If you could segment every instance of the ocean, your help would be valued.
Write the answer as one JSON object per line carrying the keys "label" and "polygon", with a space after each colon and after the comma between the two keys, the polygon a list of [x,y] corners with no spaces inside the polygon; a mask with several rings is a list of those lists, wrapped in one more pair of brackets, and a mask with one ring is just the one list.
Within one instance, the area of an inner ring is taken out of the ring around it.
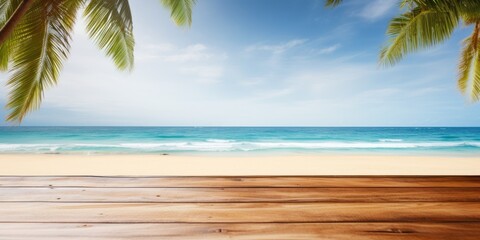
{"label": "ocean", "polygon": [[154,154],[207,153],[276,153],[280,154],[289,153],[297,154],[310,153],[362,153],[423,154],[480,155],[480,128],[476,127],[327,127],[0,127],[0,153],[81,154]]}

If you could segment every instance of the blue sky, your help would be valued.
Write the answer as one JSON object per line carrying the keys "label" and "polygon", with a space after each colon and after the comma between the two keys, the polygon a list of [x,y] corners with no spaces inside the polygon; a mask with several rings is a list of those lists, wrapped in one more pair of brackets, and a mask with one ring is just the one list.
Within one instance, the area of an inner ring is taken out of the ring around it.
{"label": "blue sky", "polygon": [[[409,56],[393,68],[382,68],[377,65],[378,52],[386,39],[385,30],[390,18],[398,13],[397,0],[346,0],[345,4],[335,9],[324,9],[323,1],[307,0],[199,0],[194,10],[192,28],[178,28],[170,21],[168,12],[155,0],[131,1],[136,41],[135,69],[129,73],[117,71],[113,65],[86,36],[82,21],[78,23],[70,57],[61,76],[59,85],[46,91],[42,108],[28,116],[23,125],[112,125],[267,126],[478,126],[480,122],[480,104],[472,104],[456,89],[456,68],[461,40],[469,34],[471,28],[461,27],[450,40],[440,46]],[[5,105],[7,93],[6,86],[0,89],[0,104]],[[4,86],[8,75],[3,72],[0,76]],[[7,112],[3,108],[0,112],[4,117]]]}

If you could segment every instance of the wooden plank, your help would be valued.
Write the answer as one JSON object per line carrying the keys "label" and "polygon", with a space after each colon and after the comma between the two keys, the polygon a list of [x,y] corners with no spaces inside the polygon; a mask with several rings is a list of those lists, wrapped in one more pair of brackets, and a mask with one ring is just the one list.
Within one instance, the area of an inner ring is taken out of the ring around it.
{"label": "wooden plank", "polygon": [[480,187],[480,176],[473,176],[419,177],[408,177],[404,176],[390,177],[325,177],[234,177],[102,177],[98,176],[94,177],[86,176],[59,176],[55,177],[37,176],[4,176],[0,178],[0,187],[105,187],[221,187],[325,187]]}
{"label": "wooden plank", "polygon": [[480,223],[421,224],[403,223],[327,223],[320,224],[316,223],[290,224],[53,224],[9,223],[0,225],[0,239],[17,240],[24,240],[89,239],[105,240],[120,239],[151,240],[155,239],[166,240],[193,239],[234,239],[238,240],[289,239],[304,240],[317,239],[340,240],[429,240],[451,240],[455,239],[470,240],[477,240],[480,235]]}
{"label": "wooden plank", "polygon": [[348,203],[32,203],[0,203],[0,222],[55,222],[110,223],[162,223],[189,222],[193,223],[214,222],[256,222],[260,223],[285,222],[415,222],[423,221],[428,222],[463,222],[480,221],[480,203]]}
{"label": "wooden plank", "polygon": [[133,202],[237,202],[404,202],[408,201],[425,202],[480,202],[480,188],[256,188],[252,190],[252,188],[55,188],[0,188],[0,202],[26,202],[30,201],[43,202]]}

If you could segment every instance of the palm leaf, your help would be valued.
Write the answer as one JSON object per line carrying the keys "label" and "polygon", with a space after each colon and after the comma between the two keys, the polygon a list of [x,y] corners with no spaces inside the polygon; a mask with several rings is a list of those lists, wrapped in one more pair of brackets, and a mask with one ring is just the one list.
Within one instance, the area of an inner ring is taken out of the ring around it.
{"label": "palm leaf", "polygon": [[[6,0],[1,2],[0,3],[0,28],[3,28],[12,15],[20,4],[22,0]],[[8,37],[3,44],[0,45],[0,71],[4,71],[8,70],[8,65],[10,57],[11,51],[13,47],[10,42],[9,37]]]}
{"label": "palm leaf", "polygon": [[479,7],[467,10],[462,11],[461,15],[463,22],[467,25],[472,24],[476,24],[479,20],[480,22],[480,5]]}
{"label": "palm leaf", "polygon": [[11,110],[6,120],[21,122],[25,115],[29,112],[38,108],[43,96],[43,91],[50,86],[56,84],[62,66],[69,53],[71,36],[77,11],[82,4],[84,0],[52,0],[48,1],[36,0],[19,23],[11,37],[13,42],[15,42],[15,48],[13,49],[11,70],[12,74],[7,84],[10,89],[9,100],[6,107]]}
{"label": "palm leaf", "polygon": [[23,0],[4,0],[0,2],[0,28],[4,28],[3,27],[6,21],[10,18],[14,11],[15,11],[22,1]]}
{"label": "palm leaf", "polygon": [[4,18],[6,16],[2,15],[5,13],[5,9],[7,8],[10,3],[10,1],[9,0],[5,0],[5,1],[0,2],[0,19]]}
{"label": "palm leaf", "polygon": [[194,0],[161,0],[162,4],[167,8],[170,9],[171,15],[172,20],[179,26],[188,25],[190,26],[192,22],[192,13],[193,5],[194,7],[196,1]]}
{"label": "palm leaf", "polygon": [[403,1],[408,1],[413,3],[417,6],[419,6],[423,8],[434,9],[438,11],[456,11],[460,12],[469,9],[474,8],[478,8],[478,0],[405,0]]}
{"label": "palm leaf", "polygon": [[131,70],[134,64],[134,42],[132,18],[128,0],[114,0],[106,1],[92,0],[87,6],[84,13],[87,23],[87,31],[90,36],[97,44],[100,48],[104,50],[107,56],[111,57],[117,67],[122,70],[126,69]]}
{"label": "palm leaf", "polygon": [[414,1],[416,0],[401,0],[399,5],[401,9],[402,8],[413,8],[417,6],[416,2]]}
{"label": "palm leaf", "polygon": [[424,10],[418,7],[391,20],[391,21],[387,30],[387,34],[390,38],[386,46],[381,50],[380,57],[380,64],[393,65],[403,58],[406,54],[417,51],[424,48],[427,48],[442,42],[450,37],[459,22],[459,18],[457,15],[450,12],[444,12],[433,10]]}
{"label": "palm leaf", "polygon": [[423,9],[427,9],[432,10],[443,12],[448,12],[457,16],[461,16],[465,19],[466,18],[470,18],[474,16],[480,17],[479,0],[402,0],[401,6],[408,6],[419,7]]}
{"label": "palm leaf", "polygon": [[480,54],[478,48],[476,48],[476,56],[474,64],[473,72],[473,78],[471,82],[471,91],[470,96],[473,101],[475,101],[475,102],[480,100]]}
{"label": "palm leaf", "polygon": [[463,94],[468,94],[473,101],[478,101],[480,98],[480,53],[479,34],[480,28],[479,24],[476,24],[472,35],[463,41],[463,46],[462,53],[460,59],[459,67],[458,86],[460,90]]}
{"label": "palm leaf", "polygon": [[7,71],[8,69],[9,60],[10,56],[10,41],[9,39],[5,39],[7,40],[2,44],[0,46],[0,71]]}

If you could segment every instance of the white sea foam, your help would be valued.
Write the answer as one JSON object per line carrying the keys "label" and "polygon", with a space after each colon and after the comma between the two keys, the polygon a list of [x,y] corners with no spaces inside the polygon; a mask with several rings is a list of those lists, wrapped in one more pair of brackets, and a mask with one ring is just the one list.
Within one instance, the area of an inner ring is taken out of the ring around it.
{"label": "white sea foam", "polygon": [[47,153],[52,152],[84,151],[143,152],[170,151],[247,151],[264,150],[287,149],[324,150],[325,149],[423,149],[450,148],[467,147],[480,148],[480,142],[476,141],[464,142],[460,141],[440,142],[415,142],[393,141],[365,142],[282,142],[240,142],[224,140],[210,140],[204,141],[163,142],[135,143],[111,143],[107,144],[103,143],[69,143],[59,144],[55,143],[49,144],[0,144],[0,152],[43,152]]}
{"label": "white sea foam", "polygon": [[233,140],[219,139],[208,139],[205,141],[210,142],[223,143],[234,142]]}
{"label": "white sea foam", "polygon": [[402,139],[379,139],[380,142],[401,142],[404,140]]}

